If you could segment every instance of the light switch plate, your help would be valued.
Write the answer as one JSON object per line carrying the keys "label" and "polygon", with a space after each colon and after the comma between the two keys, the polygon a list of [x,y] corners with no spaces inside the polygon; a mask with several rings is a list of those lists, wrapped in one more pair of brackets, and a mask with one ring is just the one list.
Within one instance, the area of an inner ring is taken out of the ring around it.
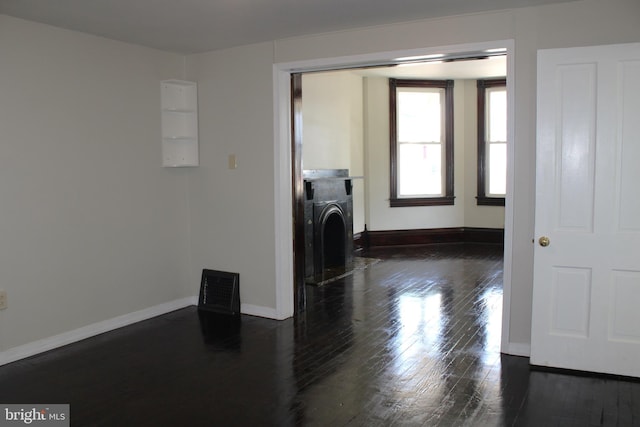
{"label": "light switch plate", "polygon": [[236,155],[234,154],[230,154],[228,157],[228,168],[231,169],[236,169],[237,167],[237,162]]}

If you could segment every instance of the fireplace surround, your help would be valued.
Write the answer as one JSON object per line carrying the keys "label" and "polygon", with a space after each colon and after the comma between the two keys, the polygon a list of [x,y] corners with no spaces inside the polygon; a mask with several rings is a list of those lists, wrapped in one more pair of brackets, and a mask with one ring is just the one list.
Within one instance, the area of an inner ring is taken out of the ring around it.
{"label": "fireplace surround", "polygon": [[304,187],[304,219],[305,241],[305,278],[310,279],[322,275],[327,269],[338,268],[344,268],[353,262],[353,220],[352,179],[348,174],[348,169],[317,169],[303,171]]}

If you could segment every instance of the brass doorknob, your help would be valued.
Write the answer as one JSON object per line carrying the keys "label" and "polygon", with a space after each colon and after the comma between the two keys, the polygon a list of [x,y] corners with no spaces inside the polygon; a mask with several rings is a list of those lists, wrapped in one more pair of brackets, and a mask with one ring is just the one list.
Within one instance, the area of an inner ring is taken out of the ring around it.
{"label": "brass doorknob", "polygon": [[539,242],[540,246],[545,247],[549,246],[550,244],[550,240],[548,237],[544,236],[543,236],[539,238]]}

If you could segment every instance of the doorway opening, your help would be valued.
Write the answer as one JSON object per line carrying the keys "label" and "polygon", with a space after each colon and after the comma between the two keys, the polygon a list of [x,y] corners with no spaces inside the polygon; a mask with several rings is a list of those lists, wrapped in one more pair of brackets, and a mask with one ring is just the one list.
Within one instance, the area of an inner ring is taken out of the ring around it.
{"label": "doorway opening", "polygon": [[[276,167],[280,172],[276,178],[279,194],[276,210],[277,221],[276,228],[284,232],[278,236],[277,244],[282,256],[278,263],[277,270],[278,283],[278,312],[284,318],[296,311],[304,309],[304,265],[299,254],[304,253],[302,210],[299,202],[303,197],[304,192],[302,176],[302,74],[321,71],[350,69],[376,66],[376,68],[396,66],[400,57],[425,57],[444,52],[452,59],[461,59],[475,57],[490,49],[500,48],[506,56],[507,66],[508,117],[513,118],[513,82],[511,78],[513,70],[513,41],[497,41],[436,49],[435,48],[390,52],[368,55],[359,55],[350,57],[276,64],[275,69],[276,113],[276,165],[291,165],[292,173],[287,175],[286,168]],[[502,345],[508,345],[510,309],[511,267],[513,209],[511,205],[511,193],[513,186],[513,150],[509,148],[507,162],[508,166],[507,187],[504,227],[504,268]],[[514,132],[512,120],[509,120],[508,131],[509,146],[512,146]]]}

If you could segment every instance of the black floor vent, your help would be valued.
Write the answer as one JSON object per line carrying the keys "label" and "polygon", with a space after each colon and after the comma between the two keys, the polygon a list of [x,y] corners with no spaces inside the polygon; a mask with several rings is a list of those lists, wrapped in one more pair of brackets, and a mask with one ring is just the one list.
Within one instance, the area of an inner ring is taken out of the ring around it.
{"label": "black floor vent", "polygon": [[198,309],[212,312],[240,316],[239,280],[239,273],[234,273],[203,269],[201,283],[199,298]]}

